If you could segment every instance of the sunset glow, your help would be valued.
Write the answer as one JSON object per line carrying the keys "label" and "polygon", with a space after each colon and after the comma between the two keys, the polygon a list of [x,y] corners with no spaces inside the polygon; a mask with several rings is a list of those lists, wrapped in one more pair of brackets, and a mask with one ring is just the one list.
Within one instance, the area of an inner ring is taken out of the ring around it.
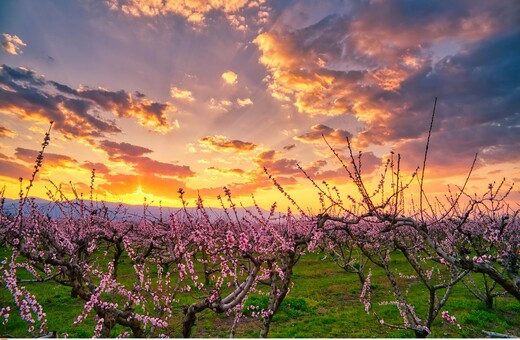
{"label": "sunset glow", "polygon": [[[347,138],[351,140],[355,155],[362,149],[362,172],[374,187],[389,156],[401,154],[403,176],[408,177],[422,165],[434,100],[438,99],[427,163],[425,187],[429,195],[442,197],[449,187],[463,185],[476,153],[478,159],[466,190],[468,194],[485,192],[489,183],[503,181],[507,187],[520,181],[520,10],[519,1],[292,1],[244,0],[178,1],[174,0],[38,1],[2,1],[0,30],[0,181],[5,187],[5,197],[17,199],[20,189],[19,177],[27,184],[50,121],[54,122],[48,147],[31,196],[49,199],[47,191],[59,185],[72,199],[73,189],[89,198],[92,172],[95,168],[94,195],[99,200],[180,207],[177,190],[182,187],[191,206],[199,194],[209,206],[220,206],[216,196],[223,195],[223,186],[230,189],[236,204],[253,205],[252,196],[266,210],[276,201],[282,211],[290,205],[264,172],[264,166],[303,208],[318,212],[320,208],[317,192],[298,166],[318,183],[324,181],[347,194],[355,190],[344,169],[327,145],[325,140],[348,162]],[[509,196],[513,205],[520,204],[520,189],[517,183]]]}

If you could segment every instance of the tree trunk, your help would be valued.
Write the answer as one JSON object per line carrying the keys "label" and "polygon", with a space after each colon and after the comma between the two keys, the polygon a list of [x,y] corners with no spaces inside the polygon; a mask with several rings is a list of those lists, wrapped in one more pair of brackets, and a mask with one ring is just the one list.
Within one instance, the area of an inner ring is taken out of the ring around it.
{"label": "tree trunk", "polygon": [[488,292],[486,295],[486,297],[485,302],[488,309],[493,309],[493,305],[494,299],[492,295]]}
{"label": "tree trunk", "polygon": [[[288,255],[285,261],[283,270],[284,276],[284,280],[279,280],[279,276],[272,269],[270,276],[271,285],[270,296],[268,306],[270,313],[263,321],[262,326],[260,333],[260,338],[267,338],[269,331],[271,322],[275,314],[281,305],[289,290],[289,286],[291,282],[293,270],[293,266],[296,264],[297,260],[295,260],[295,252]],[[277,284],[278,280],[282,284],[279,288]]]}
{"label": "tree trunk", "polygon": [[270,316],[264,319],[260,333],[260,338],[267,338],[268,332],[269,334],[270,325],[273,315],[270,315]]}
{"label": "tree trunk", "polygon": [[201,311],[208,307],[206,301],[200,301],[202,302],[195,303],[184,307],[183,310],[184,316],[182,324],[182,334],[183,338],[190,338],[192,329],[196,321],[196,314]]}
{"label": "tree trunk", "polygon": [[414,330],[415,333],[415,337],[418,338],[425,338],[430,334],[425,330]]}

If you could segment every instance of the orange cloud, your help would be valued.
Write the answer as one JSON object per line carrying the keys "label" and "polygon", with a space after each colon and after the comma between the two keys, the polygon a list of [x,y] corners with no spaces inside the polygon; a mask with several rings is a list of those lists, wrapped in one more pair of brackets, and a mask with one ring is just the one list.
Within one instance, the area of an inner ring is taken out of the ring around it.
{"label": "orange cloud", "polygon": [[195,100],[191,91],[187,90],[183,90],[179,88],[172,86],[170,90],[171,97],[176,98],[174,99],[184,100],[189,102],[193,102]]}
{"label": "orange cloud", "polygon": [[17,134],[15,132],[5,127],[1,126],[0,127],[0,137],[13,137]]}
{"label": "orange cloud", "polygon": [[22,53],[21,48],[22,47],[26,46],[26,45],[18,36],[5,33],[4,32],[1,36],[1,44],[4,50],[8,53],[12,55],[18,55]]}
{"label": "orange cloud", "polygon": [[[319,160],[311,162],[306,165],[301,164],[296,160],[282,157],[282,153],[273,150],[269,150],[259,153],[256,157],[254,161],[260,168],[266,168],[269,173],[278,177],[290,176],[292,180],[301,179],[305,180],[306,175],[299,169],[298,164],[314,181],[321,181],[325,180],[337,183],[345,183],[347,173],[343,167],[332,170],[325,168],[330,164],[325,160]],[[371,174],[382,165],[382,158],[375,156],[373,152],[365,152],[361,154],[361,170],[363,174]],[[265,174],[253,171],[257,178],[260,178]],[[344,155],[342,159],[347,160],[349,156]],[[346,165],[351,162],[346,161]]]}
{"label": "orange cloud", "polygon": [[317,54],[303,50],[292,35],[278,33],[274,31],[261,34],[254,40],[262,54],[258,60],[267,67],[270,75],[264,79],[273,97],[283,101],[292,102],[299,112],[315,115],[325,115],[334,116],[346,113],[350,107],[343,105],[341,98],[349,94],[348,88],[337,86],[337,75],[332,72],[323,70],[323,59]]}
{"label": "orange cloud", "polygon": [[248,105],[252,105],[253,103],[253,102],[250,98],[247,98],[243,99],[237,99],[237,104],[241,107],[247,106]]}
{"label": "orange cloud", "polygon": [[245,142],[238,140],[229,140],[227,137],[219,135],[215,135],[213,136],[209,136],[199,139],[199,144],[207,146],[213,150],[219,151],[242,152],[247,152],[256,149],[257,145],[249,142]]}
{"label": "orange cloud", "polygon": [[[258,193],[259,190],[277,190],[273,187],[273,183],[268,178],[262,170],[254,179],[246,183],[232,183],[224,185],[231,191],[231,193],[234,198],[243,197],[251,197],[251,193]],[[202,188],[196,190],[187,188],[186,193],[191,196],[196,198],[199,193],[202,197],[211,198],[219,195],[223,196],[223,186],[220,187]],[[298,183],[296,179],[291,177],[276,175],[276,179],[279,184],[283,186],[287,186],[294,185]],[[272,200],[268,203],[271,204]]]}
{"label": "orange cloud", "polygon": [[221,76],[222,78],[227,84],[232,85],[236,85],[238,80],[238,76],[235,72],[231,71],[226,71]]}
{"label": "orange cloud", "polygon": [[[268,180],[265,175],[261,179],[253,181],[246,183],[235,183],[227,184],[226,187],[230,190],[232,195],[234,198],[243,197],[250,197],[252,193],[260,189],[272,189],[272,182]],[[213,198],[218,196],[218,195],[222,196],[224,193],[223,186],[218,186],[220,187],[202,188],[195,190],[189,189],[185,192],[194,197],[198,197],[195,195],[199,194],[203,197],[209,198]]]}
{"label": "orange cloud", "polygon": [[230,169],[225,169],[214,167],[208,167],[207,170],[225,174],[242,175],[246,174],[245,173],[245,171],[241,169],[236,168]]}
{"label": "orange cloud", "polygon": [[400,86],[401,82],[406,79],[407,75],[403,70],[387,68],[383,68],[376,71],[372,74],[378,85],[383,89],[388,91],[397,90]]}
{"label": "orange cloud", "polygon": [[190,168],[189,166],[179,165],[157,161],[143,155],[153,152],[150,149],[124,142],[116,142],[105,140],[99,143],[98,147],[106,153],[111,161],[115,161],[124,162],[132,166],[137,173],[146,176],[147,174],[182,178],[195,176],[195,173]]}
{"label": "orange cloud", "polygon": [[106,2],[111,10],[119,10],[128,15],[135,16],[152,16],[172,14],[178,15],[183,17],[189,22],[197,26],[203,26],[207,14],[211,11],[220,11],[228,15],[231,15],[247,7],[249,0],[213,0],[209,1],[199,0],[186,1],[168,0],[110,0]]}

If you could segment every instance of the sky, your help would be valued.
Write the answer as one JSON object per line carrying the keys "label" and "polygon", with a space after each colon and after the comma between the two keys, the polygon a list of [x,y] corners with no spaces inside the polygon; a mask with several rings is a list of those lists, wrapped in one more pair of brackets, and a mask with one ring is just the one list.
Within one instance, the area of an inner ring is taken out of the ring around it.
{"label": "sky", "polygon": [[[336,186],[345,197],[356,190],[327,142],[348,165],[347,136],[356,156],[361,151],[362,173],[368,184],[377,185],[386,160],[401,155],[400,173],[410,177],[422,165],[435,97],[437,101],[425,173],[427,194],[441,197],[451,188],[463,185],[476,153],[477,159],[466,193],[484,193],[490,183],[505,181],[505,186],[520,182],[520,3],[516,0],[489,1],[333,0],[312,1],[250,0],[80,0],[0,1],[0,183],[4,183],[6,198],[18,198],[21,177],[28,183],[49,122],[53,121],[50,143],[45,150],[43,164],[30,195],[47,199],[57,185],[69,198],[74,192],[89,197],[92,173],[95,168],[94,193],[96,199],[123,203],[180,206],[178,188],[182,188],[191,207],[199,194],[209,206],[219,206],[218,195],[224,196],[223,186],[230,189],[235,205],[251,206],[254,200],[267,210],[275,200],[281,210],[290,205],[265,173],[264,167],[304,210],[320,211],[317,190],[306,176],[312,177],[321,188]],[[514,208],[519,206],[520,190],[517,184],[509,195]]]}

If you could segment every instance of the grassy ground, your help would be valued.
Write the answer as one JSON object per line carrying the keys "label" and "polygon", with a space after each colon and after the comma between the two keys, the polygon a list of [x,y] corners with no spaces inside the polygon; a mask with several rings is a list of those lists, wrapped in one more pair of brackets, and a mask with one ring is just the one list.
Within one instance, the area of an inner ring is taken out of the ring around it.
{"label": "grassy ground", "polygon": [[[355,274],[347,274],[328,260],[323,261],[321,254],[304,255],[294,270],[294,288],[285,300],[281,309],[274,318],[270,333],[271,337],[289,338],[300,337],[328,338],[339,337],[343,338],[358,337],[414,337],[414,332],[392,329],[379,325],[374,316],[366,314],[359,300],[360,290],[359,280]],[[456,316],[463,328],[461,331],[439,319],[433,324],[431,337],[483,337],[482,330],[520,335],[520,302],[511,298],[499,298],[494,309],[489,309],[469,293],[463,286],[459,285],[454,290],[444,309]],[[51,283],[30,283],[25,286],[36,295],[46,311],[50,330],[57,330],[59,334],[66,333],[71,337],[91,337],[93,333],[93,321],[91,317],[79,325],[72,325],[75,318],[82,312],[84,302],[70,297],[70,288],[64,287]],[[233,319],[224,315],[216,315],[211,311],[204,311],[198,315],[198,320],[193,333],[193,337],[228,337]],[[375,270],[373,274],[372,289],[373,304],[379,316],[389,321],[399,321],[397,310],[392,306],[379,306],[376,302],[394,300],[392,294],[387,291],[388,287],[384,275]],[[7,325],[1,326],[0,334],[9,334],[16,337],[26,336],[27,325],[13,312]],[[257,319],[245,318],[240,323],[236,333],[236,337],[259,337],[260,323]],[[408,294],[416,300],[416,309],[419,315],[423,317],[426,306],[421,303],[424,292],[421,286],[412,280],[408,288]],[[3,287],[0,291],[0,307],[12,303],[12,298]],[[260,306],[268,304],[265,297],[252,295],[248,302]],[[394,264],[395,269],[405,271],[404,262],[398,258]],[[175,328],[176,335],[180,337],[180,307],[179,310],[179,323],[170,325]],[[125,276],[125,269],[123,265],[120,273]]]}

